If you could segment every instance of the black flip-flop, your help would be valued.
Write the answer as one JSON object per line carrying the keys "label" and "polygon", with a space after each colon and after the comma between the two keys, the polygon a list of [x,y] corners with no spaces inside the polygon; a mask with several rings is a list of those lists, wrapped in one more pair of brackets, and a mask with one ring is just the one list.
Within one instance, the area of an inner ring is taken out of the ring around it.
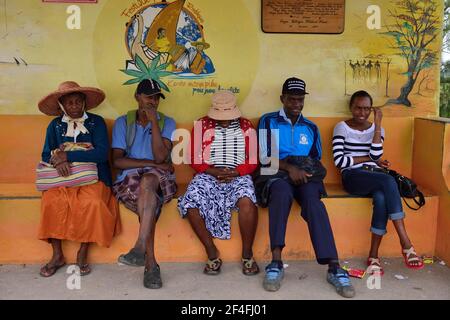
{"label": "black flip-flop", "polygon": [[86,264],[81,265],[77,264],[80,269],[80,276],[84,276],[90,274],[91,272],[91,267],[90,269],[89,264],[86,263]]}
{"label": "black flip-flop", "polygon": [[145,253],[141,253],[132,248],[127,254],[123,254],[119,256],[118,261],[120,263],[131,266],[140,267],[144,266],[145,264]]}

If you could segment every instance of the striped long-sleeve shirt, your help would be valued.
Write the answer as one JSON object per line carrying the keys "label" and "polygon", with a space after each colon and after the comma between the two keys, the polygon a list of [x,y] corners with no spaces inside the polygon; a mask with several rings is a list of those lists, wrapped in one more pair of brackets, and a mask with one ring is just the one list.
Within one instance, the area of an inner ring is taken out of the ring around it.
{"label": "striped long-sleeve shirt", "polygon": [[[206,116],[198,120],[194,126],[191,133],[189,157],[191,161],[191,167],[198,173],[202,173],[204,172],[213,165],[224,165],[217,162],[212,163],[210,157],[211,159],[212,143],[217,140],[216,133],[216,121]],[[232,160],[237,166],[235,168],[239,173],[242,176],[250,174],[257,169],[257,159],[258,153],[257,142],[257,134],[251,122],[247,119],[241,117],[239,120],[239,127],[243,134],[245,146],[244,162],[240,163],[242,158],[241,147],[234,148],[234,142],[233,146],[230,150],[236,157],[233,154]],[[229,164],[226,157],[225,162]],[[219,136],[219,140],[224,141]],[[217,160],[217,151],[215,157]],[[236,158],[237,162],[234,162]]]}
{"label": "striped long-sleeve shirt", "polygon": [[239,165],[245,162],[245,138],[239,122],[238,120],[234,120],[228,127],[224,128],[221,127],[217,121],[216,123],[214,136],[215,138],[211,145],[211,155],[209,161],[206,162],[217,167],[235,168]]}
{"label": "striped long-sleeve shirt", "polygon": [[[336,166],[342,171],[361,167],[365,164],[377,166],[375,162],[381,158],[383,154],[383,145],[385,132],[383,128],[381,128],[381,143],[372,143],[375,127],[374,123],[368,130],[361,131],[350,128],[343,120],[335,126],[333,134],[333,145],[332,143],[334,161]],[[354,164],[353,157],[358,157],[361,156],[368,156],[372,161],[356,164]]]}

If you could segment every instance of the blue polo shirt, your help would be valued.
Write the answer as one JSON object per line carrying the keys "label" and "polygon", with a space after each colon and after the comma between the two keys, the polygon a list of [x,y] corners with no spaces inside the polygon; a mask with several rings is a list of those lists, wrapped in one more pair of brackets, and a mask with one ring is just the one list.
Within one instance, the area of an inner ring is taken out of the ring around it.
{"label": "blue polo shirt", "polygon": [[[283,107],[280,111],[264,114],[260,119],[258,127],[260,154],[261,159],[265,164],[268,157],[274,156],[282,160],[289,156],[309,156],[320,161],[322,153],[320,135],[318,128],[314,123],[307,119],[301,114],[298,118],[296,123],[292,124],[290,119],[286,115]],[[275,144],[274,145],[278,150],[278,156],[276,150],[272,150],[272,140]]]}
{"label": "blue polo shirt", "polygon": [[[141,160],[143,159],[150,160],[154,160],[154,156],[152,150],[151,132],[152,128],[152,124],[150,122],[145,128],[138,124],[136,126],[136,135],[133,144],[130,149],[130,153],[126,155],[127,157]],[[125,150],[127,149],[126,136],[127,130],[126,115],[123,115],[115,121],[112,134],[112,148]],[[172,141],[172,135],[176,128],[176,122],[171,118],[165,115],[164,125],[161,134],[163,138],[166,138]],[[128,173],[138,170],[136,169],[127,169],[120,172],[117,177],[116,183],[122,181]]]}

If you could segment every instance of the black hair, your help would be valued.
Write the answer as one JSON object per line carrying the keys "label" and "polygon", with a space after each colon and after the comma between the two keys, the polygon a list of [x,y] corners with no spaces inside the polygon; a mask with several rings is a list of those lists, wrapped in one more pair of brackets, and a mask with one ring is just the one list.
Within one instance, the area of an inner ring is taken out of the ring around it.
{"label": "black hair", "polygon": [[361,90],[352,94],[351,98],[350,99],[349,105],[350,109],[353,103],[356,98],[365,98],[365,97],[370,99],[370,103],[371,107],[373,104],[373,100],[370,94],[367,92],[363,90]]}

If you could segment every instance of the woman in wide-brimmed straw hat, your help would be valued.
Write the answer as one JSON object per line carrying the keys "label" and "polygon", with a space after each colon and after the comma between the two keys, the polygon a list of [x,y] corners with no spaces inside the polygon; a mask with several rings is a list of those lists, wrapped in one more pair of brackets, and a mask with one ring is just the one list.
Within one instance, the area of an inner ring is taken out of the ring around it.
{"label": "woman in wide-brimmed straw hat", "polygon": [[[52,244],[53,254],[51,259],[40,271],[41,276],[46,277],[52,276],[58,269],[65,265],[65,260],[61,245],[61,240],[70,240],[82,243],[77,255],[77,264],[80,268],[80,275],[86,275],[91,271],[87,261],[89,243],[96,243],[102,246],[109,246],[114,235],[120,231],[120,219],[117,202],[111,191],[111,175],[108,161],[109,147],[108,133],[104,119],[99,116],[85,111],[96,108],[105,98],[104,92],[100,89],[88,87],[80,87],[76,82],[68,81],[60,84],[57,90],[44,97],[38,104],[40,110],[46,115],[57,116],[48,126],[42,154],[42,161],[49,163],[55,167],[60,175],[65,177],[71,174],[70,162],[93,162],[97,164],[98,174],[98,182],[88,185],[72,187],[56,187],[43,192],[41,208],[41,218],[38,235],[39,239],[47,241]],[[75,145],[91,146],[85,151],[71,151],[67,148]]]}
{"label": "woman in wide-brimmed straw hat", "polygon": [[204,246],[208,257],[203,273],[210,274],[219,274],[222,261],[212,238],[230,239],[230,227],[231,211],[235,209],[239,210],[239,221],[243,244],[242,253],[242,272],[246,275],[254,275],[260,271],[253,257],[252,247],[257,224],[257,213],[255,192],[250,174],[257,168],[257,142],[256,133],[250,121],[242,117],[236,102],[236,96],[229,91],[219,91],[212,96],[212,105],[207,116],[200,119],[194,126],[191,137],[191,166],[198,172],[189,185],[186,194],[179,198],[178,208],[182,217],[187,217],[195,232]]}

